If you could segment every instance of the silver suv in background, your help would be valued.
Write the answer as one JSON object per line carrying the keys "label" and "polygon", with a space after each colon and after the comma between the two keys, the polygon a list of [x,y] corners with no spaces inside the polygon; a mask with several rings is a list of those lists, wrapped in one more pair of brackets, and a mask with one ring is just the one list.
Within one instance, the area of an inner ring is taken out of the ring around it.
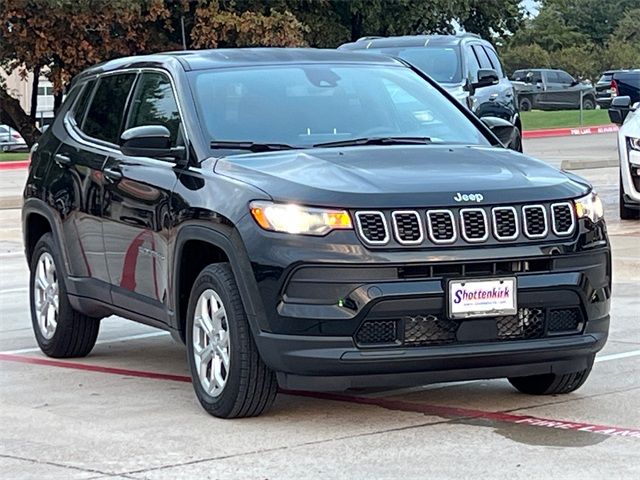
{"label": "silver suv in background", "polygon": [[5,152],[27,149],[26,143],[18,131],[14,129],[7,125],[0,125],[0,151]]}

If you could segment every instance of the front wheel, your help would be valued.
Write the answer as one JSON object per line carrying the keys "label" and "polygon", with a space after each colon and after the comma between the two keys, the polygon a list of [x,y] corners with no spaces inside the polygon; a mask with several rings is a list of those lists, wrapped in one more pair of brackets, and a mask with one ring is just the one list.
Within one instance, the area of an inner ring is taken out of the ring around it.
{"label": "front wheel", "polygon": [[100,320],[89,317],[73,309],[68,299],[64,279],[60,273],[61,261],[57,247],[51,234],[46,232],[35,245],[30,267],[30,302],[32,322],[37,342],[41,350],[48,356],[58,358],[83,357],[89,354],[95,344],[99,330]]}
{"label": "front wheel", "polygon": [[511,377],[507,380],[519,391],[526,394],[533,395],[567,394],[576,390],[584,384],[590,374],[593,364],[593,359],[586,369],[575,372],[564,374],[545,374],[522,377]]}
{"label": "front wheel", "polygon": [[530,99],[525,97],[519,100],[519,110],[525,112],[530,111],[532,108],[532,104]]}
{"label": "front wheel", "polygon": [[269,408],[275,399],[277,391],[277,381],[274,373],[262,362],[253,339],[237,285],[230,266],[226,263],[208,265],[198,276],[191,291],[187,315],[186,332],[188,361],[194,389],[197,397],[203,408],[211,415],[222,418],[250,417],[259,415]]}

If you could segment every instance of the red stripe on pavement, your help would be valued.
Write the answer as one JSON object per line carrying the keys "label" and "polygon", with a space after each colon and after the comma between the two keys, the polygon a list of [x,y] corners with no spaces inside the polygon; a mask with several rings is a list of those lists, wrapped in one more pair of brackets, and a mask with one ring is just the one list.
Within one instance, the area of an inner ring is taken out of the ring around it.
{"label": "red stripe on pavement", "polygon": [[[640,429],[625,428],[578,422],[574,422],[500,412],[494,412],[467,408],[424,404],[393,399],[361,397],[334,393],[284,390],[280,389],[280,393],[288,395],[375,406],[394,411],[418,413],[456,419],[477,419],[565,430],[572,430],[604,435],[640,439]],[[185,382],[192,381],[189,376],[108,367],[20,355],[0,353],[0,361],[7,361],[72,369],[152,379]]]}
{"label": "red stripe on pavement", "polygon": [[618,132],[618,126],[613,124],[608,125],[604,125],[585,127],[557,128],[551,129],[525,130],[522,134],[523,138],[542,138],[562,136],[575,136],[597,134]]}
{"label": "red stripe on pavement", "polygon": [[0,161],[0,170],[8,170],[15,169],[26,168],[29,166],[30,162],[29,160],[24,160],[26,161]]}

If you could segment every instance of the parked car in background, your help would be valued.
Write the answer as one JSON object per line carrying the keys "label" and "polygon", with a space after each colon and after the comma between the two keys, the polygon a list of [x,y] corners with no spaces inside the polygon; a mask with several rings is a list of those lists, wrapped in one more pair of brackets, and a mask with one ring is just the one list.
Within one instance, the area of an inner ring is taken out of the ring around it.
{"label": "parked car in background", "polygon": [[612,100],[609,115],[612,122],[621,126],[618,133],[618,148],[620,160],[620,178],[619,195],[620,215],[621,219],[640,219],[640,99],[633,104],[630,96],[619,96]]}
{"label": "parked car in background", "polygon": [[14,129],[7,125],[0,125],[0,150],[3,152],[7,152],[17,150],[22,150],[27,148],[26,143],[21,135]]}
{"label": "parked car in background", "polygon": [[596,105],[596,90],[590,83],[580,82],[563,70],[547,69],[526,69],[515,71],[512,76],[513,84],[517,93],[518,103],[520,111],[528,111],[532,109],[549,110],[580,109],[582,103],[582,108],[586,110],[594,109]]}
{"label": "parked car in background", "polygon": [[400,58],[431,77],[460,102],[467,106],[479,117],[497,117],[508,121],[517,127],[517,134],[507,147],[522,152],[522,142],[521,137],[522,127],[512,84],[504,73],[495,48],[487,41],[474,34],[465,33],[457,35],[430,35],[387,37],[364,37],[355,42],[342,45],[338,49],[345,50],[359,50],[370,53],[382,54]]}
{"label": "parked car in background", "polygon": [[615,70],[605,71],[595,86],[596,90],[596,102],[603,108],[609,108],[612,99],[618,96],[630,96],[631,105],[640,101],[640,69],[634,69],[630,70]]}

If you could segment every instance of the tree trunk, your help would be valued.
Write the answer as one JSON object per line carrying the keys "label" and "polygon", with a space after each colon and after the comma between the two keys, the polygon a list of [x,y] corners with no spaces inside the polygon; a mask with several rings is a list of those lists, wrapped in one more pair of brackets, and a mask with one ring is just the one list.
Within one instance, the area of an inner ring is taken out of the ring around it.
{"label": "tree trunk", "polygon": [[40,70],[40,66],[36,66],[33,73],[34,77],[33,76],[33,81],[31,95],[30,115],[32,120],[35,122],[36,120],[37,109],[38,99],[38,93]]}
{"label": "tree trunk", "polygon": [[54,112],[54,116],[57,115],[58,111],[62,104],[63,94],[63,92],[59,92],[54,94],[54,107],[53,105]]}
{"label": "tree trunk", "polygon": [[17,130],[30,148],[36,142],[40,135],[40,132],[37,128],[33,120],[22,108],[18,100],[10,96],[5,89],[0,88],[0,112],[10,120],[9,125]]}

